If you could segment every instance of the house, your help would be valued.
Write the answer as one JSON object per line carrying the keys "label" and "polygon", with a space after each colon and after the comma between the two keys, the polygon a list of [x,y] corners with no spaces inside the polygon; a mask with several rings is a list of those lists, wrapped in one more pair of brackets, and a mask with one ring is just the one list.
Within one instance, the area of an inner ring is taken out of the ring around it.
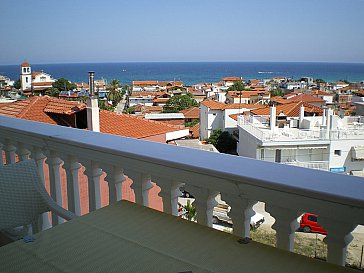
{"label": "house", "polygon": [[258,103],[263,104],[267,104],[270,100],[270,92],[264,90],[254,91],[249,91],[245,90],[243,91],[228,91],[226,95],[226,103],[230,104],[233,103],[254,104]]}
{"label": "house", "polygon": [[32,72],[30,64],[27,62],[23,62],[20,67],[20,72],[21,89],[24,93],[28,93],[29,94],[33,92],[31,91],[38,91],[40,92],[52,88],[52,84],[56,81],[49,74],[42,72],[44,71],[38,72]]}
{"label": "house", "polygon": [[173,125],[180,126],[182,127],[180,128],[184,128],[185,121],[185,117],[183,113],[146,113],[143,117],[147,120],[152,120],[161,122]]}
{"label": "house", "polygon": [[165,91],[168,89],[175,88],[173,87],[179,88],[183,88],[183,82],[181,81],[168,81],[148,80],[141,80],[143,81],[135,80],[137,81],[132,81],[132,92],[139,92],[144,91],[151,92],[163,90]]}
{"label": "house", "polygon": [[262,105],[244,104],[226,104],[219,102],[210,100],[206,100],[200,103],[200,139],[203,140],[210,137],[213,131],[219,129],[223,131],[229,131],[231,134],[237,127],[237,121],[233,119],[229,116],[236,113],[243,113],[250,110],[262,107]]}
{"label": "house", "polygon": [[224,77],[222,80],[222,85],[225,87],[229,87],[233,85],[237,82],[241,82],[243,80],[239,77],[231,76],[229,77]]}
{"label": "house", "polygon": [[326,102],[326,104],[333,104],[334,102],[334,100],[335,94],[331,94],[320,90],[314,89],[311,92],[312,96],[314,96],[320,98]]}
{"label": "house", "polygon": [[364,147],[364,132],[363,119],[360,117],[347,117],[341,118],[333,114],[332,109],[324,110],[322,116],[317,116],[317,107],[302,103],[300,107],[299,113],[297,113],[297,107],[293,107],[291,111],[282,110],[290,105],[282,105],[275,107],[270,107],[270,114],[267,113],[267,109],[252,110],[250,115],[239,117],[238,127],[239,129],[239,136],[238,155],[273,162],[329,171],[333,172],[350,173],[350,171],[364,170],[364,151]]}

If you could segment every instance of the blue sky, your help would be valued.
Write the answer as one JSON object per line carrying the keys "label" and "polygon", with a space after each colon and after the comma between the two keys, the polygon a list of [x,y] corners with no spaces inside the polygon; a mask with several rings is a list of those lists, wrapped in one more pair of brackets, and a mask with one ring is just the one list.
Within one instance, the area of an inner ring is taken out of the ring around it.
{"label": "blue sky", "polygon": [[105,62],[144,61],[277,61],[364,62],[364,0],[240,0],[117,0],[98,1],[90,0],[33,0],[1,0],[0,21],[0,64],[19,64],[25,59],[32,63]]}

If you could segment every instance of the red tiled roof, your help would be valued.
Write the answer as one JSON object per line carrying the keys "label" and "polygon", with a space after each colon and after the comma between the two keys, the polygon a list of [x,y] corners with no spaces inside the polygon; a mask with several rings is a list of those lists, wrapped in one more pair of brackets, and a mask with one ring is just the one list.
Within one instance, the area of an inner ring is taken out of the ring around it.
{"label": "red tiled roof", "polygon": [[249,109],[257,109],[266,107],[266,106],[259,104],[254,104],[238,103],[234,103],[232,104],[225,104],[224,110],[225,109],[240,109],[244,108]]}
{"label": "red tiled roof", "polygon": [[73,114],[85,108],[86,106],[85,104],[81,103],[66,101],[61,100],[47,96],[40,97],[36,96],[27,100],[14,102],[0,108],[0,115],[2,115],[19,118],[52,124],[59,124],[59,122],[46,113],[52,113],[63,114],[68,115]]}
{"label": "red tiled roof", "polygon": [[197,107],[193,107],[180,111],[180,113],[183,113],[186,119],[199,119],[200,117],[200,109]]}
{"label": "red tiled roof", "polygon": [[[307,113],[311,113],[322,114],[322,108],[317,106],[311,105],[307,103],[301,102],[292,102],[294,103],[284,104],[276,106],[276,112],[277,116],[282,113],[286,116],[291,117],[298,117],[300,112],[300,108],[302,104],[305,108],[305,112]],[[270,108],[268,105],[267,107],[259,109],[251,110],[251,113],[255,115],[259,115],[263,116],[266,115],[270,115]]]}
{"label": "red tiled roof", "polygon": [[105,133],[127,137],[140,139],[145,138],[151,136],[164,134],[170,132],[181,130],[180,126],[175,126],[169,125],[165,123],[154,121],[147,120],[133,116],[125,114],[120,114],[113,112],[102,110],[100,113],[100,132]]}
{"label": "red tiled roof", "polygon": [[316,97],[315,97],[311,95],[305,94],[300,94],[298,95],[286,100],[293,102],[306,102],[310,103],[315,102],[324,102],[326,101],[320,98]]}
{"label": "red tiled roof", "polygon": [[147,80],[145,81],[133,81],[132,84],[135,85],[157,85],[158,81],[154,80],[147,81]]}
{"label": "red tiled roof", "polygon": [[37,86],[52,86],[53,82],[33,82],[32,84],[34,87]]}
{"label": "red tiled roof", "polygon": [[189,127],[190,134],[192,138],[199,138],[200,123],[198,123],[192,127]]}
{"label": "red tiled roof", "polygon": [[240,81],[241,80],[240,77],[225,77],[221,80],[226,81]]}
{"label": "red tiled roof", "polygon": [[221,110],[225,109],[225,105],[224,103],[210,100],[206,100],[199,103],[213,110]]}
{"label": "red tiled roof", "polygon": [[30,64],[27,62],[23,62],[21,65],[21,67],[30,67]]}
{"label": "red tiled roof", "polygon": [[267,91],[264,90],[260,91],[228,91],[228,95],[232,97],[239,98],[250,98],[252,96],[257,96],[261,94],[266,95],[271,94]]}

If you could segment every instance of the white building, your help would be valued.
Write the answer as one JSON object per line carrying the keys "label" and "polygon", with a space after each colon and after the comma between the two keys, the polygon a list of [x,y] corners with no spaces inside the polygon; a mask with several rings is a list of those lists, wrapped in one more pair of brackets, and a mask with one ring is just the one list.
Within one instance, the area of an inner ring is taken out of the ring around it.
{"label": "white building", "polygon": [[330,108],[321,116],[304,117],[304,107],[301,106],[299,117],[286,118],[284,126],[277,126],[280,117],[276,115],[276,107],[271,107],[270,116],[240,116],[238,122],[239,134],[238,155],[268,161],[316,169],[327,170],[332,172],[349,173],[352,171],[362,171],[364,168],[364,119],[360,117],[347,117],[341,118],[334,115]]}
{"label": "white building", "polygon": [[237,129],[237,121],[231,117],[231,115],[241,113],[241,114],[247,111],[261,107],[261,105],[234,104],[227,104],[211,100],[207,100],[200,103],[200,139],[203,140],[210,137],[211,133],[215,130],[219,129],[223,131],[227,131],[231,133]]}
{"label": "white building", "polygon": [[38,72],[33,72],[32,73],[30,64],[24,61],[21,65],[21,71],[20,75],[21,85],[21,90],[24,91],[32,91],[30,90],[38,91],[42,91],[52,87],[52,84],[56,81],[49,74],[42,72],[44,71]]}

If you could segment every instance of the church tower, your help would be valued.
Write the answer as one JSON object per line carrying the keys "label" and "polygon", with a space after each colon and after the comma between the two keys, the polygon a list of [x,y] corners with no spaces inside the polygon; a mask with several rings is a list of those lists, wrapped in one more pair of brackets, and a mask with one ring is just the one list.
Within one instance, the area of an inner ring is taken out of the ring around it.
{"label": "church tower", "polygon": [[23,62],[21,65],[21,71],[20,75],[21,85],[21,90],[30,89],[31,89],[32,83],[32,77],[30,64],[27,62]]}

